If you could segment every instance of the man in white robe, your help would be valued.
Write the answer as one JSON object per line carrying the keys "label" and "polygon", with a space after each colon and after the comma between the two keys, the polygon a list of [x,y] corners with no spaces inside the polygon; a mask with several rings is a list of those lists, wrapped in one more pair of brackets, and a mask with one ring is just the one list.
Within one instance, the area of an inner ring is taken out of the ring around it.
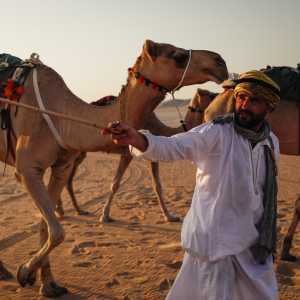
{"label": "man in white robe", "polygon": [[[191,206],[183,222],[181,240],[185,253],[182,266],[168,295],[166,300],[278,300],[278,292],[273,263],[272,252],[274,252],[276,224],[276,179],[273,171],[276,167],[274,159],[279,157],[278,140],[270,130],[265,120],[266,115],[273,110],[279,101],[279,88],[269,77],[258,71],[251,71],[240,75],[234,90],[235,101],[235,114],[199,126],[187,132],[170,137],[155,136],[146,132],[137,131],[125,124],[116,122],[109,125],[106,132],[112,135],[114,142],[121,145],[132,145],[131,151],[134,155],[157,161],[170,161],[182,159],[190,160],[197,165],[196,183]],[[266,160],[268,156],[273,157],[274,165]],[[267,178],[273,184],[266,185]],[[266,190],[271,196],[266,199]],[[264,228],[258,224],[267,224]]]}

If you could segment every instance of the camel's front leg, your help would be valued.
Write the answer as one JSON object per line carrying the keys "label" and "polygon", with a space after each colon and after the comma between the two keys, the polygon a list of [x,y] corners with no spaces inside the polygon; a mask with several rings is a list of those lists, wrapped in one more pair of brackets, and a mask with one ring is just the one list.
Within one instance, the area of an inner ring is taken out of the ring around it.
{"label": "camel's front leg", "polygon": [[121,180],[124,174],[132,159],[132,156],[128,153],[121,155],[117,171],[113,180],[113,182],[111,186],[111,192],[108,199],[105,204],[103,210],[102,215],[100,218],[100,222],[105,223],[111,222],[112,220],[110,217],[110,210],[113,198],[115,194],[119,188]]}
{"label": "camel's front leg", "polygon": [[[28,284],[32,285],[34,283],[36,271],[42,266],[49,265],[48,256],[50,252],[64,240],[64,233],[63,229],[55,215],[55,205],[49,196],[48,192],[43,182],[42,178],[44,171],[38,166],[34,166],[33,162],[28,164],[28,157],[25,166],[18,166],[18,171],[23,183],[40,211],[43,219],[42,225],[44,231],[47,232],[47,238],[44,238],[42,247],[40,249],[28,262],[19,267],[17,278],[21,286],[25,286]],[[56,287],[56,284],[51,277],[51,283],[53,291]],[[44,283],[43,284],[40,291],[43,293]],[[55,291],[54,296],[59,296]],[[22,159],[24,163],[25,158]]]}
{"label": "camel's front leg", "polygon": [[160,207],[164,216],[165,220],[169,222],[179,222],[180,220],[180,218],[174,215],[170,214],[165,204],[160,181],[159,172],[159,163],[157,162],[150,162],[151,173],[152,179],[153,188],[159,201]]}
{"label": "camel's front leg", "polygon": [[[61,193],[66,184],[74,165],[73,162],[74,154],[65,153],[65,156],[62,152],[59,159],[56,162],[51,168],[51,174],[48,186],[48,192],[51,199],[53,201],[54,207],[56,207],[61,198]],[[68,292],[66,288],[60,286],[54,281],[50,266],[49,260],[47,256],[43,261],[41,268],[41,282],[42,280],[41,292],[44,296],[51,297],[57,297],[64,294]],[[41,224],[40,233],[40,239],[41,245],[48,240],[47,224],[42,220]]]}
{"label": "camel's front leg", "polygon": [[297,259],[296,257],[290,254],[290,251],[289,253],[292,243],[293,237],[300,219],[300,197],[299,195],[295,203],[295,208],[292,221],[289,228],[286,236],[284,240],[283,245],[281,256],[282,261],[283,260],[290,261],[296,261]]}
{"label": "camel's front leg", "polygon": [[[40,293],[44,296],[52,298],[58,297],[64,294],[68,293],[68,290],[64,287],[59,286],[55,281],[53,276],[51,270],[49,259],[49,257],[47,257],[43,260],[41,270],[41,277],[42,285],[40,289]],[[48,238],[47,225],[43,219],[41,220],[40,229],[40,244],[42,245],[46,242]]]}

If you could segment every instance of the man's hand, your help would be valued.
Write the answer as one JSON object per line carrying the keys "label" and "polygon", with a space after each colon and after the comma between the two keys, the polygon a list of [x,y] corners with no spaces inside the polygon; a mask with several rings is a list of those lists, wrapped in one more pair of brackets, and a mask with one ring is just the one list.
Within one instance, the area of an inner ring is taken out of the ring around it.
{"label": "man's hand", "polygon": [[148,142],[146,137],[135,129],[124,123],[122,123],[118,121],[114,121],[114,122],[109,123],[107,127],[103,129],[101,133],[104,135],[110,134],[113,141],[116,144],[124,146],[131,145],[143,152],[146,151],[146,150],[148,146]]}

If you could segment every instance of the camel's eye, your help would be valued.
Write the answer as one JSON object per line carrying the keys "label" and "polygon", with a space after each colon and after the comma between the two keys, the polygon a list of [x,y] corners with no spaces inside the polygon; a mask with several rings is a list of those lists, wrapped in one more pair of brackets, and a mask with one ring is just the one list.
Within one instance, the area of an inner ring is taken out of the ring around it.
{"label": "camel's eye", "polygon": [[187,52],[179,51],[175,51],[173,55],[173,59],[175,60],[177,65],[179,66],[177,67],[185,67],[186,63],[187,65],[188,58],[188,54]]}

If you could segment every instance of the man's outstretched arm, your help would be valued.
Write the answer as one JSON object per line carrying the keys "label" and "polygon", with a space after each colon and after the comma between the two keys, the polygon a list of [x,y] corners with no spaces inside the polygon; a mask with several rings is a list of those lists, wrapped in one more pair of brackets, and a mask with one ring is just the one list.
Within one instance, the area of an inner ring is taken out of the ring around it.
{"label": "man's outstretched arm", "polygon": [[118,121],[115,121],[108,124],[108,126],[101,133],[105,135],[110,134],[112,139],[115,144],[119,145],[128,146],[130,145],[136,148],[142,152],[146,152],[148,145],[148,141],[146,137],[140,132],[124,123],[122,123]]}

